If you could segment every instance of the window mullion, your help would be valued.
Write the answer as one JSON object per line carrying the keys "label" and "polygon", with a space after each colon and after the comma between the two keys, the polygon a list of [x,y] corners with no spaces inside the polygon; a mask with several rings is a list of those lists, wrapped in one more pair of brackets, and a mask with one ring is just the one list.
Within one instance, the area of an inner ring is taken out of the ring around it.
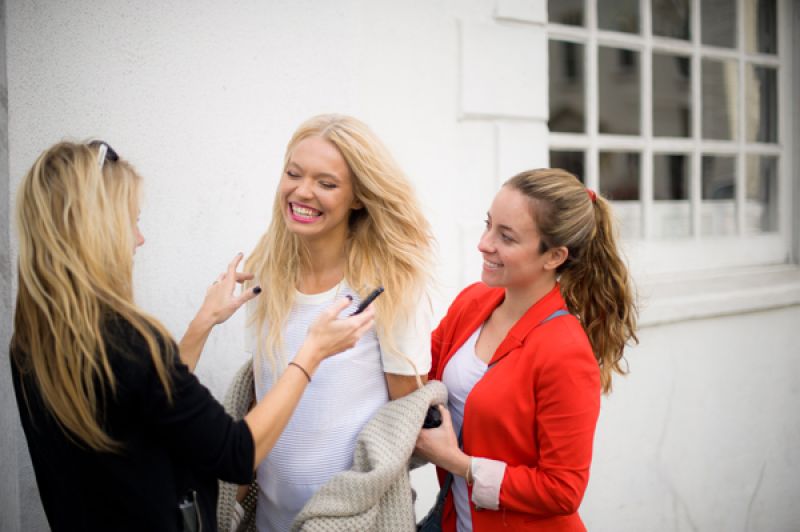
{"label": "window mullion", "polygon": [[596,0],[586,0],[586,17],[587,29],[589,37],[586,44],[586,56],[585,60],[586,68],[586,123],[589,146],[586,155],[586,186],[594,190],[599,190],[599,168],[598,137],[598,102],[599,98],[598,69],[597,13],[596,8]]}
{"label": "window mullion", "polygon": [[746,98],[748,96],[745,84],[746,72],[744,57],[746,24],[745,23],[745,0],[737,0],[736,4],[737,14],[737,76],[737,148],[735,186],[735,209],[737,235],[741,236],[745,233],[746,157],[745,150],[747,130],[746,129],[747,113]]}
{"label": "window mullion", "polygon": [[702,203],[702,154],[700,149],[702,134],[701,124],[702,112],[702,84],[701,74],[702,60],[700,52],[701,45],[700,36],[701,23],[700,18],[700,0],[691,0],[691,36],[693,53],[691,57],[692,127],[692,138],[694,142],[691,160],[690,183],[691,224],[693,237],[699,240],[701,231]]}
{"label": "window mullion", "polygon": [[640,175],[640,197],[643,226],[639,234],[645,239],[652,239],[653,229],[654,208],[653,201],[653,111],[652,28],[650,0],[640,0],[641,27],[644,40],[644,44],[641,54],[641,90],[642,90],[641,131],[646,143],[641,156]]}

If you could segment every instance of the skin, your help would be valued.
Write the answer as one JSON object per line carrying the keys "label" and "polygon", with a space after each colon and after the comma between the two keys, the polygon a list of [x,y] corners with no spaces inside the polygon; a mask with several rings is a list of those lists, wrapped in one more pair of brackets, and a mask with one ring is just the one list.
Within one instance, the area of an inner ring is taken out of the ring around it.
{"label": "skin", "polygon": [[[193,370],[205,343],[213,327],[225,321],[246,302],[259,294],[255,287],[236,296],[235,291],[236,284],[253,278],[252,273],[236,272],[244,254],[238,253],[227,268],[208,289],[202,305],[179,344],[180,358]],[[310,326],[305,340],[294,360],[312,375],[324,359],[352,347],[374,323],[374,310],[370,308],[358,315],[341,319],[337,315],[348,306],[350,301],[343,297],[324,310]],[[244,418],[252,435],[254,443],[254,470],[272,448],[288,422],[309,382],[305,374],[298,368],[290,366],[270,391]],[[137,249],[145,241],[136,223],[134,230]]]}
{"label": "skin", "polygon": [[[364,208],[362,204],[355,196],[353,188],[353,176],[345,160],[333,143],[321,137],[312,136],[299,141],[290,152],[288,162],[279,184],[277,193],[284,204],[283,216],[289,230],[302,238],[310,252],[311,264],[307,269],[301,272],[297,288],[301,293],[312,294],[324,292],[336,286],[344,277],[346,258],[343,251],[348,234],[348,222],[351,211]],[[417,389],[416,377],[386,373],[386,378],[390,399],[397,399]]]}
{"label": "skin", "polygon": [[[543,253],[539,252],[541,236],[534,220],[536,206],[518,190],[505,186],[499,191],[487,213],[486,228],[478,244],[478,249],[484,260],[481,276],[482,281],[489,286],[505,288],[505,298],[486,321],[476,344],[476,355],[487,364],[499,345],[513,326],[530,307],[550,291],[556,284],[556,270],[568,257],[567,247],[554,247]],[[455,475],[466,477],[472,459],[459,448],[448,409],[440,405],[443,421],[439,428],[422,430],[417,440],[415,453]]]}

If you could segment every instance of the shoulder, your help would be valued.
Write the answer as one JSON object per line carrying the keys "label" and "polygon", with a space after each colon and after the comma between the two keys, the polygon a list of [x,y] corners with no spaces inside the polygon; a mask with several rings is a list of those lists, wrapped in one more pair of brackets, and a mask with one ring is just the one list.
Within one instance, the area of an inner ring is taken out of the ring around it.
{"label": "shoulder", "polygon": [[581,372],[599,376],[599,366],[587,336],[578,319],[572,314],[555,318],[541,325],[538,334],[534,335],[539,366],[545,373],[556,374]]}

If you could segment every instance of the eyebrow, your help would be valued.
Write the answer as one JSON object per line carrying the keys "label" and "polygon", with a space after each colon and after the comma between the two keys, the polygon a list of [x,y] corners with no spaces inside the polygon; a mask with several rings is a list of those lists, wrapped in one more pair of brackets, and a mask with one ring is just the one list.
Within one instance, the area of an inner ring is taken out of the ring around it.
{"label": "eyebrow", "polygon": [[[500,225],[496,226],[503,230],[509,231],[515,234],[519,234],[518,231],[511,227],[503,224],[498,224]],[[486,215],[489,220],[491,221],[491,214],[487,211]]]}

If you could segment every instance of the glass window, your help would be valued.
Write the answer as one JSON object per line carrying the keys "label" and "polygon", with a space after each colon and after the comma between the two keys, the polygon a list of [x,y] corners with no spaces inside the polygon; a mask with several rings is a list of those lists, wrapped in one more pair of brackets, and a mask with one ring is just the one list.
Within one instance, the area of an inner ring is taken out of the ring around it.
{"label": "glass window", "polygon": [[690,40],[690,9],[689,0],[652,0],[651,6],[652,18],[652,29],[653,35],[685,40]]}
{"label": "glass window", "polygon": [[745,0],[745,32],[746,48],[748,52],[771,54],[777,54],[777,8],[775,0]]}
{"label": "glass window", "polygon": [[584,182],[584,152],[580,151],[566,150],[552,150],[550,153],[550,167],[563,169],[573,174],[582,182]]}
{"label": "glass window", "polygon": [[654,158],[653,173],[654,213],[653,236],[657,238],[683,238],[691,236],[691,207],[689,199],[690,183],[690,157],[685,154],[655,154]]}
{"label": "glass window", "polygon": [[737,63],[733,60],[702,59],[702,136],[707,139],[732,140],[736,138],[738,113],[737,86]]}
{"label": "glass window", "polygon": [[569,25],[580,26],[584,25],[584,0],[548,0],[548,14],[549,22]]}
{"label": "glass window", "polygon": [[598,24],[599,29],[621,32],[632,33],[639,33],[639,0],[598,0],[597,8]]}
{"label": "glass window", "polygon": [[747,126],[747,141],[752,142],[777,143],[778,122],[777,107],[777,69],[768,67],[756,66],[751,64],[746,66],[746,85],[747,89],[746,102]]}
{"label": "glass window", "polygon": [[701,40],[703,44],[721,47],[734,48],[736,45],[736,0],[702,0],[701,5]]}
{"label": "glass window", "polygon": [[702,156],[702,199],[701,222],[701,234],[710,236],[725,235],[732,235],[736,233],[735,187],[735,156],[710,156]]}
{"label": "glass window", "polygon": [[653,134],[657,136],[680,137],[691,137],[691,76],[690,59],[687,57],[668,54],[653,53]]}
{"label": "glass window", "polygon": [[584,103],[585,99],[583,78],[584,64],[584,45],[570,42],[558,41],[549,41],[549,120],[548,124],[551,131],[564,132],[585,132],[585,118]]}
{"label": "glass window", "polygon": [[598,51],[598,71],[599,107],[598,112],[599,130],[602,133],[636,135],[640,133],[640,81],[639,52],[626,49],[601,46]]}
{"label": "glass window", "polygon": [[746,159],[746,173],[745,232],[749,233],[774,232],[778,230],[778,158],[774,156],[748,155]]}
{"label": "glass window", "polygon": [[640,154],[633,152],[616,152],[608,151],[600,153],[600,184],[599,188],[602,195],[613,201],[633,201],[639,199],[639,182]]}

